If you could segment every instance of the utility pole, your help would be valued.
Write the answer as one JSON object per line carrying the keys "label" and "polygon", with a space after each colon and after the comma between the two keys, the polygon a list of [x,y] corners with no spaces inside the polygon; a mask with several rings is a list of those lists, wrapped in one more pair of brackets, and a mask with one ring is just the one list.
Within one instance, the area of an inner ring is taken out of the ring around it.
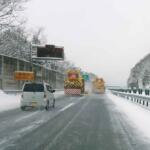
{"label": "utility pole", "polygon": [[30,71],[33,71],[33,67],[32,58],[32,43],[30,43],[30,55],[29,53],[30,57],[29,55],[30,59],[29,57],[30,65]]}

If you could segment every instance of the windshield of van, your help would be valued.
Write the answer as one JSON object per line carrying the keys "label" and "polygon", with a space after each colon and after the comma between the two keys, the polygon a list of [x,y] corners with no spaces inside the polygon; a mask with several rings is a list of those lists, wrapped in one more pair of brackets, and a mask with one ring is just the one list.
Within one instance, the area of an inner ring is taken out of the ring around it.
{"label": "windshield of van", "polygon": [[25,84],[23,91],[26,92],[44,92],[44,86],[42,84],[38,84],[32,83],[34,84]]}

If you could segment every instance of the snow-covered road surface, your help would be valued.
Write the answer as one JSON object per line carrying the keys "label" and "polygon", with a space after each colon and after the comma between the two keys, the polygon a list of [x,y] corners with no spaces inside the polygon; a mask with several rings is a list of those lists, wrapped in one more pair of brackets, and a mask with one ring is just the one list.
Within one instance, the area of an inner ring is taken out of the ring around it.
{"label": "snow-covered road surface", "polygon": [[149,138],[148,140],[150,141],[150,114],[150,110],[149,110],[138,105],[127,100],[127,99],[116,96],[110,93],[109,92],[108,96],[116,106],[116,109],[119,109],[117,110],[124,114],[124,119],[125,119],[135,128],[141,132],[141,135],[146,136],[148,138]]}
{"label": "snow-covered road surface", "polygon": [[[43,110],[43,111],[36,110],[24,111],[17,109],[6,111],[0,113],[0,149],[3,150],[57,150],[82,150],[84,149],[89,150],[93,149],[94,150],[149,150],[150,145],[149,138],[145,133],[140,130],[140,126],[135,125],[133,120],[128,113],[132,113],[127,111],[128,104],[119,98],[109,94],[107,95],[99,95],[91,94],[86,96],[78,97],[68,97],[62,96],[56,99],[56,108],[48,111]],[[132,110],[134,107],[130,106]],[[140,108],[137,108],[139,112]]]}
{"label": "snow-covered road surface", "polygon": [[14,141],[19,139],[23,137],[25,135],[36,129],[47,122],[51,119],[57,116],[64,111],[68,109],[77,103],[81,100],[82,100],[82,97],[78,98],[75,102],[74,100],[75,98],[70,97],[66,99],[62,95],[60,98],[60,96],[56,98],[56,108],[52,108],[48,111],[43,110],[43,111],[38,110],[22,111],[19,109],[15,109],[7,111],[1,112],[0,115],[0,150],[10,148],[8,147],[12,147]]}

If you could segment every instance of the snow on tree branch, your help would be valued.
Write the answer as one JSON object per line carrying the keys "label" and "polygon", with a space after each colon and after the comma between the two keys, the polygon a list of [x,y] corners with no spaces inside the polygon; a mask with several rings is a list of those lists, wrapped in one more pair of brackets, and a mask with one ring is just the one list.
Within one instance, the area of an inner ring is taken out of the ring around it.
{"label": "snow on tree branch", "polygon": [[18,12],[22,11],[23,9],[22,4],[28,0],[0,0],[0,27],[1,31],[9,27],[11,27],[15,24],[14,23],[18,22],[17,18]]}

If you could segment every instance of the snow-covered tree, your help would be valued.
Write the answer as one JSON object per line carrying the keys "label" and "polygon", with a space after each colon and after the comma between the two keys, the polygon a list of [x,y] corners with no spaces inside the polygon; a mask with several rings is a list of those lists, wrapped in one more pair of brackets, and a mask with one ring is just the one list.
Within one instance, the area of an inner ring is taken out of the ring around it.
{"label": "snow-covered tree", "polygon": [[31,36],[33,38],[31,40],[32,44],[42,45],[46,44],[46,40],[47,41],[45,34],[44,36],[44,29],[45,28],[41,27],[39,28],[34,31],[33,32]]}
{"label": "snow-covered tree", "polygon": [[147,70],[147,68],[144,72],[143,79],[143,86],[146,87],[150,85],[150,70]]}
{"label": "snow-covered tree", "polygon": [[12,27],[13,26],[17,23],[18,23],[18,21],[17,17],[19,13],[19,12],[23,10],[22,3],[26,2],[28,0],[0,0],[0,32],[6,29],[8,29],[8,27]]}
{"label": "snow-covered tree", "polygon": [[147,55],[136,64],[131,70],[130,75],[128,79],[128,86],[131,87],[135,87],[139,88],[137,87],[141,88],[147,86],[149,83],[150,66],[150,54]]}
{"label": "snow-covered tree", "polygon": [[25,34],[25,33],[24,29],[20,27],[15,27],[17,28],[11,28],[5,31],[1,34],[0,43],[0,54],[2,54],[12,57],[18,58],[20,59],[29,60],[29,55],[30,45],[28,41],[28,37]]}

